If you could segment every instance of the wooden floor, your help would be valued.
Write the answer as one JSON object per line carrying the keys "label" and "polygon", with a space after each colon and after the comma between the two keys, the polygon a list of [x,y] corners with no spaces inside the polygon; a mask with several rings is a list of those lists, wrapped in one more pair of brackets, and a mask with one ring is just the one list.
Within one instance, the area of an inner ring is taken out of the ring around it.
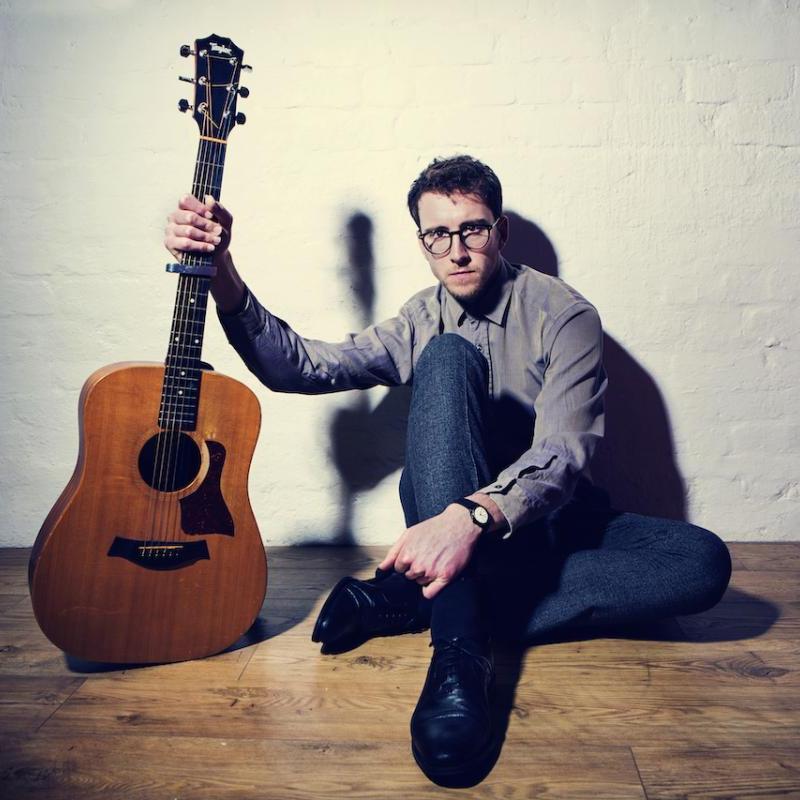
{"label": "wooden floor", "polygon": [[0,796],[4,798],[147,798],[274,798],[278,800],[301,798],[421,798],[425,797],[530,798],[800,798],[800,544],[731,544],[735,570],[727,595],[714,610],[622,636],[540,644],[522,652],[498,652],[498,703],[507,709],[505,743],[495,768],[482,783],[472,789],[446,790],[429,783],[412,761],[408,723],[431,657],[426,633],[373,641],[343,656],[321,656],[309,639],[314,618],[328,590],[342,574],[369,575],[386,548],[271,548],[270,587],[254,643],[202,661],[146,668],[101,671],[89,664],[72,664],[40,634],[32,615],[26,585],[27,550],[0,550]]}

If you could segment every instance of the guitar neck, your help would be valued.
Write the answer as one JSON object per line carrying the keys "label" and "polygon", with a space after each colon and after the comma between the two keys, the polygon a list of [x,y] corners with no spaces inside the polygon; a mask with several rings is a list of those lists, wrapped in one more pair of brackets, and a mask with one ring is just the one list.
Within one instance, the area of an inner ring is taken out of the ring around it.
{"label": "guitar neck", "polygon": [[[206,276],[179,274],[169,342],[165,364],[165,373],[158,421],[159,427],[192,430],[196,425],[200,382],[201,356],[210,281]],[[200,199],[209,194],[219,201],[223,177],[226,143],[201,137],[199,143],[191,194]],[[180,263],[191,266],[206,266],[212,263],[213,255],[181,253]]]}
{"label": "guitar neck", "polygon": [[[239,85],[241,70],[250,68],[242,63],[243,51],[228,38],[213,34],[207,38],[195,40],[194,49],[188,45],[180,47],[181,56],[195,56],[195,78],[181,78],[195,86],[194,105],[183,99],[177,104],[180,111],[192,109],[200,134],[191,194],[202,201],[207,194],[219,201],[221,190],[228,137],[234,125],[245,123],[245,115],[236,111],[237,97],[248,97],[249,90]],[[180,262],[187,269],[179,270],[178,285],[168,348],[158,422],[161,428],[193,431],[196,427],[201,373],[201,355],[210,280],[209,275],[213,275],[213,256],[209,254],[195,254],[181,253]]]}

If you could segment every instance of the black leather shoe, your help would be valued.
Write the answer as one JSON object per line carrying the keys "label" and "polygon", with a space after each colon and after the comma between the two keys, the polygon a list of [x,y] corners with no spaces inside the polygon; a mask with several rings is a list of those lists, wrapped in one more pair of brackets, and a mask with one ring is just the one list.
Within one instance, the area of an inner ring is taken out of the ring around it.
{"label": "black leather shoe", "polygon": [[471,786],[483,779],[491,768],[497,755],[497,749],[493,731],[490,698],[494,680],[494,669],[490,646],[467,639],[455,638],[433,640],[434,652],[421,695],[411,719],[412,752],[419,767],[434,782],[443,786],[458,787]]}
{"label": "black leather shoe", "polygon": [[364,581],[349,577],[342,578],[333,589],[322,607],[312,633],[312,641],[322,643],[321,653],[341,653],[356,647],[374,636],[388,636],[425,630],[429,625],[429,614],[419,609],[419,591],[417,586],[398,574],[401,580],[387,581],[394,573],[377,570],[375,578]]}

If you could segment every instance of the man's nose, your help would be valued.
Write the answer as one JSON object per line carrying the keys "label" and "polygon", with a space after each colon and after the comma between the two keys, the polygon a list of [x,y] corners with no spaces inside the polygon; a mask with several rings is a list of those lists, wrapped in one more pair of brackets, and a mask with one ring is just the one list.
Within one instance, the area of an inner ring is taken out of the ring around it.
{"label": "man's nose", "polygon": [[459,236],[453,236],[450,254],[450,260],[454,263],[460,266],[466,265],[471,259],[470,252],[464,245]]}

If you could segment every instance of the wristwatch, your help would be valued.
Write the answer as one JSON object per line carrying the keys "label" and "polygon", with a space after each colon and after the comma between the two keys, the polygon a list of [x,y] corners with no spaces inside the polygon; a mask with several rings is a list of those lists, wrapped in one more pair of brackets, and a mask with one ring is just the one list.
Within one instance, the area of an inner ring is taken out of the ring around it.
{"label": "wristwatch", "polygon": [[464,498],[458,498],[453,501],[453,503],[460,505],[469,510],[472,521],[481,528],[484,533],[489,530],[493,522],[492,518],[486,508],[471,500]]}

